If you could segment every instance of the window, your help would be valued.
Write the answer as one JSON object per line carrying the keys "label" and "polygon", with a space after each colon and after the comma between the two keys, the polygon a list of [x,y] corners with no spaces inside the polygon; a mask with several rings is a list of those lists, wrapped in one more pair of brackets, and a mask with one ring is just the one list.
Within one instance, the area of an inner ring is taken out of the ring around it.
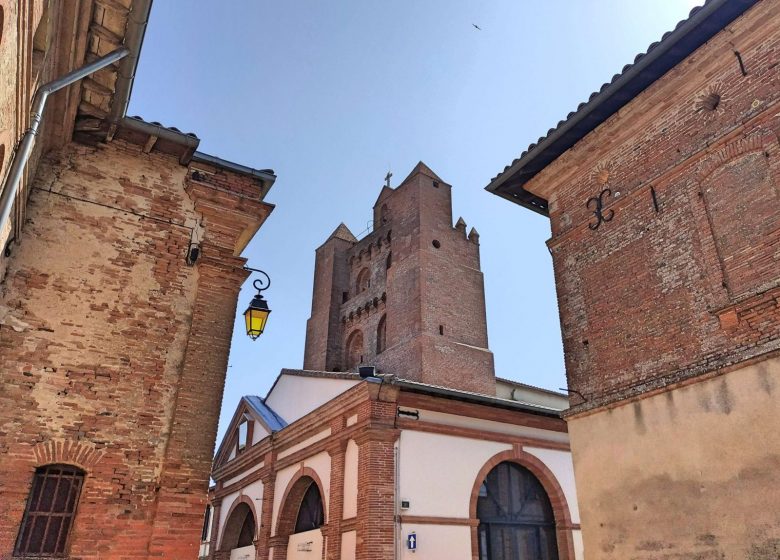
{"label": "window", "polygon": [[298,533],[307,531],[317,529],[323,525],[324,521],[323,505],[319,489],[316,483],[312,481],[305,493],[298,512],[295,526],[294,533]]}
{"label": "window", "polygon": [[386,348],[386,315],[383,315],[380,320],[378,324],[377,330],[377,334],[376,353],[379,354],[383,352]]}
{"label": "window", "polygon": [[388,208],[386,204],[385,204],[381,207],[380,212],[380,224],[384,224],[388,222],[389,220],[389,212]]}
{"label": "window", "polygon": [[237,431],[237,451],[239,452],[246,448],[248,441],[248,422],[244,418],[238,426]]}
{"label": "window", "polygon": [[555,522],[550,500],[538,479],[529,470],[510,462],[502,462],[489,472],[479,491],[477,506],[479,549],[479,560],[506,560],[520,558],[531,560],[558,560]]}
{"label": "window", "polygon": [[386,270],[390,268],[392,265],[392,252],[389,252],[387,257],[386,260]]}
{"label": "window", "polygon": [[361,293],[367,290],[370,286],[370,273],[368,268],[363,268],[360,272],[357,277],[355,288],[355,293]]}
{"label": "window", "polygon": [[67,465],[47,465],[36,470],[14,552],[14,556],[56,557],[65,555],[67,542],[84,479],[84,472],[77,468]]}

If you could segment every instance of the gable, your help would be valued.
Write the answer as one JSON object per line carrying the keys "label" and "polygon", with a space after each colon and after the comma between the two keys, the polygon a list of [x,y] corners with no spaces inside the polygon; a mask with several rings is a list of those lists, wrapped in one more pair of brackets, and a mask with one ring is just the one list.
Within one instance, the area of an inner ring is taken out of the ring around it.
{"label": "gable", "polygon": [[282,372],[267,396],[265,400],[266,404],[285,418],[288,423],[292,423],[323,405],[360,382],[359,378],[341,378],[312,375],[298,375]]}
{"label": "gable", "polygon": [[257,396],[252,395],[242,397],[221,441],[214,459],[214,468],[223,465],[237,456],[237,430],[240,423],[245,420],[249,423],[247,438],[247,448],[258,443],[271,434],[284,428],[287,424],[283,418],[265,404],[264,400]]}

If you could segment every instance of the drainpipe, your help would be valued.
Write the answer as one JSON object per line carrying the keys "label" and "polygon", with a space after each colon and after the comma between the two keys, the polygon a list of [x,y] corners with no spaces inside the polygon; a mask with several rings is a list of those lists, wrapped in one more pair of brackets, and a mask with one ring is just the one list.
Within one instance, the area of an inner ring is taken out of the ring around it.
{"label": "drainpipe", "polygon": [[49,95],[123,58],[129,54],[129,49],[122,47],[94,61],[59,78],[39,87],[33,99],[30,121],[30,125],[13,156],[0,198],[0,233],[4,230],[9,219],[15,198],[24,173],[25,167],[33,148],[40,126],[46,102]]}
{"label": "drainpipe", "polygon": [[115,127],[125,115],[127,109],[137,67],[141,48],[151,12],[152,0],[134,0],[129,15],[125,34],[124,45],[130,49],[130,55],[125,58],[119,66],[116,80],[114,98],[109,116],[109,120]]}

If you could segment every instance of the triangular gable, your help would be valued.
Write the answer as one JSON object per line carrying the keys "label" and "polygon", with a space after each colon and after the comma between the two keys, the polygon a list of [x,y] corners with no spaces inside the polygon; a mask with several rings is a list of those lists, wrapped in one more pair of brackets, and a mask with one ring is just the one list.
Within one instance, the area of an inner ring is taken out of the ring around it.
{"label": "triangular gable", "polygon": [[404,180],[401,184],[407,183],[409,181],[413,178],[418,175],[424,175],[430,178],[443,183],[444,181],[425,164],[420,160],[411,172]]}
{"label": "triangular gable", "polygon": [[[241,419],[245,416],[261,425],[269,435],[284,428],[288,423],[265,404],[263,399],[257,396],[252,395],[242,397],[230,422],[216,453],[214,461],[214,469],[228,462],[236,439],[236,432]],[[251,441],[247,444],[251,447]]]}

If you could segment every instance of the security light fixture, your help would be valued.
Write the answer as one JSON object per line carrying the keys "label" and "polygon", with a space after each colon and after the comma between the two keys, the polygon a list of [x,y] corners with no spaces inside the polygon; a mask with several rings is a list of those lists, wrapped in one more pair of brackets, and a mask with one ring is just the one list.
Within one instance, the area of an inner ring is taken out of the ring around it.
{"label": "security light fixture", "polygon": [[264,282],[260,279],[254,280],[253,285],[257,290],[257,293],[252,300],[244,313],[247,334],[252,340],[256,340],[264,331],[269,315],[271,311],[266,300],[262,296],[261,292],[268,288],[271,282],[269,276],[264,272],[260,270],[244,267],[248,270],[259,273],[265,276],[266,281]]}

